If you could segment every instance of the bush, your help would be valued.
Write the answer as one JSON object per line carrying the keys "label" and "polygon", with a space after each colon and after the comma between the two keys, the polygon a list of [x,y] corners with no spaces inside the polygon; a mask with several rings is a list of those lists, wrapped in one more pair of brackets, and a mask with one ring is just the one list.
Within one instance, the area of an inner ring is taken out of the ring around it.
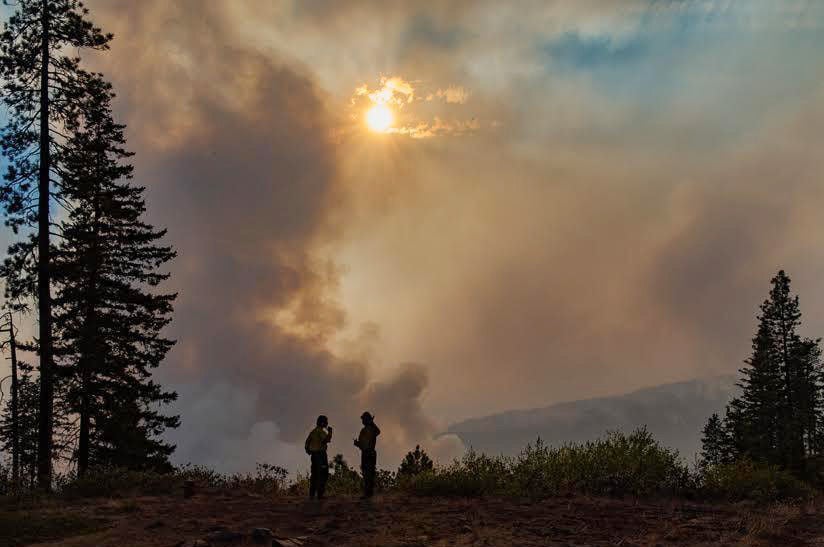
{"label": "bush", "polygon": [[183,479],[173,474],[165,474],[154,471],[138,471],[119,468],[97,468],[90,470],[83,478],[63,477],[54,485],[59,496],[71,499],[93,497],[122,497],[134,495],[166,495],[170,494],[180,487]]}
{"label": "bush", "polygon": [[768,502],[781,500],[810,498],[814,492],[811,487],[794,476],[788,470],[783,470],[774,465],[758,463],[747,460],[740,460],[733,463],[705,467],[701,472],[701,493],[706,497],[731,501],[736,501],[748,499],[760,502]]}
{"label": "bush", "polygon": [[689,470],[676,451],[661,446],[644,427],[628,435],[618,432],[609,433],[606,438],[580,444],[570,444],[557,448],[548,447],[539,440],[534,447],[529,445],[516,460],[513,469],[513,489],[531,496],[548,496],[572,491],[598,495],[618,496],[631,495],[635,496],[666,495],[683,493],[689,483]]}
{"label": "bush", "polygon": [[138,471],[119,468],[99,468],[90,470],[83,478],[64,476],[55,481],[55,489],[60,496],[68,498],[103,497],[121,497],[133,495],[168,495],[181,490],[184,481],[192,481],[201,487],[250,490],[256,492],[270,494],[283,492],[286,488],[287,472],[283,467],[258,462],[255,473],[245,473],[223,474],[204,466],[187,464],[169,473],[162,473],[154,471]]}
{"label": "bush", "polygon": [[544,497],[570,492],[615,496],[631,495],[635,496],[666,495],[683,493],[691,483],[689,470],[675,451],[663,447],[654,440],[647,430],[642,428],[629,435],[621,433],[609,433],[605,439],[579,444],[570,444],[557,448],[549,447],[539,439],[535,445],[529,445],[517,458],[492,457],[470,451],[462,458],[445,467],[439,467],[401,481],[403,488],[413,493],[424,495],[463,496],[504,495]]}
{"label": "bush", "polygon": [[439,467],[410,476],[399,477],[399,485],[404,489],[415,494],[431,496],[448,496],[475,497],[502,493],[511,477],[511,464],[508,458],[500,456],[492,457],[470,450],[460,460],[456,460],[451,464],[444,467]]}

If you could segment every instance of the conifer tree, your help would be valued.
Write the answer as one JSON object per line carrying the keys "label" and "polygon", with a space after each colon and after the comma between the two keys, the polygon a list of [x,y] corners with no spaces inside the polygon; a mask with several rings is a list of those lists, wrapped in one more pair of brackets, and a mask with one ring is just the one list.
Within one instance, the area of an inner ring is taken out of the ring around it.
{"label": "conifer tree", "polygon": [[[772,280],[770,295],[761,306],[758,329],[752,343],[753,353],[741,370],[741,396],[732,400],[728,406],[722,429],[729,446],[730,458],[747,458],[781,466],[796,472],[802,472],[807,458],[821,453],[824,421],[824,410],[822,399],[823,380],[820,340],[802,337],[798,332],[801,322],[799,298],[790,291],[790,279],[782,269]],[[705,451],[713,458],[718,426],[717,417],[712,416],[705,429]]]}
{"label": "conifer tree", "polygon": [[705,464],[712,465],[718,465],[724,463],[728,463],[729,457],[729,442],[725,428],[722,420],[717,413],[713,413],[709,419],[703,430],[702,445],[702,460]]}
{"label": "conifer tree", "polygon": [[[20,373],[18,381],[18,431],[20,478],[20,486],[31,489],[36,483],[38,440],[38,422],[39,386],[32,374],[32,366],[22,362],[18,365]],[[13,433],[11,401],[9,399],[4,406],[0,415],[0,448],[7,452],[11,450],[13,441]]]}
{"label": "conifer tree", "polygon": [[127,162],[131,154],[125,148],[124,126],[114,122],[111,109],[112,87],[97,73],[84,77],[85,94],[78,105],[80,115],[69,125],[71,136],[64,149],[63,191],[74,207],[61,227],[62,240],[55,254],[55,314],[59,344],[56,349],[67,384],[67,402],[72,413],[79,415],[77,469],[80,477],[93,465],[107,465],[135,468],[166,468],[173,448],[158,438],[166,428],[178,427],[179,418],[160,413],[160,406],[172,402],[177,394],[165,391],[151,379],[152,370],[157,368],[174,342],[161,336],[160,331],[169,323],[175,294],[158,294],[156,287],[170,275],[160,270],[176,254],[170,247],[159,244],[166,230],[156,230],[142,219],[145,213],[144,188],[131,183],[133,167]]}
{"label": "conifer tree", "polygon": [[433,469],[434,465],[431,459],[426,452],[417,444],[415,450],[408,452],[402,461],[397,472],[398,476],[413,476]]}
{"label": "conifer tree", "polygon": [[2,78],[3,102],[7,108],[8,120],[0,141],[8,166],[0,191],[0,200],[5,208],[6,224],[23,238],[10,246],[9,258],[2,271],[6,281],[6,299],[19,309],[32,300],[37,300],[39,371],[38,482],[42,488],[49,489],[51,484],[53,445],[53,411],[54,381],[52,335],[50,212],[52,201],[65,203],[61,187],[63,167],[62,152],[66,127],[76,115],[76,105],[84,90],[78,79],[83,72],[76,52],[84,48],[105,49],[111,36],[104,34],[87,19],[87,11],[79,0],[16,0],[16,13],[9,18],[0,37],[0,74]]}

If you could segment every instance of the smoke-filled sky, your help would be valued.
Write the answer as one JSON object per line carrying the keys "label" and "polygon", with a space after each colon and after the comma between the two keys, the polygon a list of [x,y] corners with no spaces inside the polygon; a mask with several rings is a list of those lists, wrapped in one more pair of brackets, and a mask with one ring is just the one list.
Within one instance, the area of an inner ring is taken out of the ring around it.
{"label": "smoke-filled sky", "polygon": [[179,341],[157,376],[179,392],[183,427],[170,435],[179,445],[176,460],[246,470],[259,460],[295,466],[304,459],[300,445],[318,413],[328,413],[338,435],[331,449],[348,453],[361,410],[373,410],[383,430],[381,459],[388,468],[419,441],[443,459],[462,449],[455,438],[432,439],[448,422],[496,411],[621,392],[658,383],[734,372],[747,354],[758,306],[778,268],[786,268],[799,292],[809,335],[824,335],[824,3],[813,0],[601,0],[412,2],[365,0],[140,0],[89,0],[92,18],[116,36],[109,54],[85,57],[111,79],[118,93],[116,108],[128,131],[140,183],[147,185],[151,221],[166,228],[179,253],[170,285],[180,293],[171,334]]}

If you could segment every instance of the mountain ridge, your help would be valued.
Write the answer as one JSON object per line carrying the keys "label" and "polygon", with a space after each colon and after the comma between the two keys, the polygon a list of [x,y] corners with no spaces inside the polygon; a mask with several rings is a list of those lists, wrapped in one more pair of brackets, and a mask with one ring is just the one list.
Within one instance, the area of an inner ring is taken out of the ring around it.
{"label": "mountain ridge", "polygon": [[491,453],[515,454],[539,436],[547,443],[555,445],[570,442],[581,442],[601,437],[609,430],[627,431],[644,426],[663,444],[676,449],[689,460],[700,450],[701,429],[712,412],[721,412],[728,401],[738,392],[734,375],[721,375],[642,388],[620,395],[568,401],[535,408],[511,410],[469,419],[450,425],[445,433],[457,435],[465,445],[481,452]]}

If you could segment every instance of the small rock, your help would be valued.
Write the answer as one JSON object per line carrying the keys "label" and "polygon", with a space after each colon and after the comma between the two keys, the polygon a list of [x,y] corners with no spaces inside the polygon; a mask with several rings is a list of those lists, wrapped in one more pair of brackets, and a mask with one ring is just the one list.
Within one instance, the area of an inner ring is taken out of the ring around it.
{"label": "small rock", "polygon": [[271,542],[274,536],[271,530],[267,528],[254,528],[251,533],[251,538],[257,543],[265,544],[267,542]]}

